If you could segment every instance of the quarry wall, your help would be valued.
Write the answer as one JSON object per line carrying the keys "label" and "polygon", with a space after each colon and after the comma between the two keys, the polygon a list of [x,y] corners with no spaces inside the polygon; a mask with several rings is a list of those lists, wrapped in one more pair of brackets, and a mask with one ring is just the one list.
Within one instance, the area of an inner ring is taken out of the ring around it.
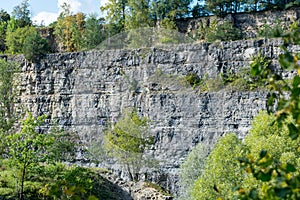
{"label": "quarry wall", "polygon": [[233,25],[240,30],[242,34],[242,38],[255,38],[259,37],[259,32],[265,25],[271,27],[281,27],[286,30],[295,20],[299,23],[300,11],[299,7],[294,7],[287,10],[272,10],[253,13],[249,13],[245,12],[246,13],[229,14],[222,18],[222,17],[211,16],[198,18],[190,18],[179,20],[176,23],[179,31],[188,34],[194,38],[197,33],[197,29],[201,26],[205,27],[209,27],[214,21],[218,22],[222,22],[225,20],[232,22]]}
{"label": "quarry wall", "polygon": [[[234,91],[224,88],[214,92],[208,92],[196,90],[181,81],[184,76],[190,73],[196,73],[200,77],[208,76],[215,77],[222,73],[237,73],[244,68],[249,68],[250,57],[260,52],[270,58],[274,66],[278,65],[277,58],[281,50],[282,41],[278,39],[264,39],[262,40],[246,40],[208,44],[189,44],[156,48],[125,50],[94,51],[59,54],[49,54],[37,63],[28,63],[22,57],[12,58],[20,64],[21,71],[18,76],[19,81],[17,90],[20,96],[18,103],[25,109],[36,115],[46,114],[60,125],[79,134],[82,143],[88,146],[101,145],[102,134],[108,123],[114,123],[122,111],[128,107],[137,107],[139,114],[149,117],[151,121],[151,132],[155,139],[155,143],[147,153],[159,161],[159,166],[153,171],[147,168],[148,179],[155,181],[172,192],[176,192],[179,169],[180,164],[195,145],[201,142],[211,144],[219,137],[229,132],[235,132],[242,138],[249,129],[253,118],[260,110],[265,108],[266,93],[261,91]],[[105,160],[98,165],[112,169],[121,176],[125,176],[121,167],[112,161]],[[78,160],[84,160],[84,155],[78,155]],[[298,51],[298,47],[294,46],[290,49]]]}

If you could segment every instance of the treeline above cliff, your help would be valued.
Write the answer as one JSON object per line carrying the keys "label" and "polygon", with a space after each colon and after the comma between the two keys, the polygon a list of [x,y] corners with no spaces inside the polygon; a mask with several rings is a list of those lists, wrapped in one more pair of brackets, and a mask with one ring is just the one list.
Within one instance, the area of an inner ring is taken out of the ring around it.
{"label": "treeline above cliff", "polygon": [[297,6],[299,5],[299,0],[220,0],[216,1],[208,0],[198,0],[196,4],[194,0],[165,0],[159,1],[155,0],[149,1],[123,0],[108,0],[110,1],[99,9],[103,12],[107,14],[104,19],[95,15],[87,15],[83,13],[72,13],[68,4],[62,5],[62,11],[56,21],[51,24],[47,27],[40,25],[34,25],[31,19],[29,0],[24,0],[20,5],[16,6],[11,14],[8,13],[4,10],[0,10],[0,52],[11,54],[24,53],[27,60],[34,61],[46,53],[55,52],[70,52],[86,50],[95,48],[105,40],[121,32],[139,28],[152,27],[157,27],[172,30],[182,30],[179,26],[178,20],[185,19],[189,17],[201,17],[215,15],[220,17],[220,20],[212,21],[208,24],[200,24],[197,29],[197,34],[193,35],[194,39],[199,40],[203,40],[211,42],[217,40],[234,40],[241,39],[242,32],[238,28],[232,21],[229,22],[222,18],[228,14],[244,12],[253,12],[269,10],[279,10]]}

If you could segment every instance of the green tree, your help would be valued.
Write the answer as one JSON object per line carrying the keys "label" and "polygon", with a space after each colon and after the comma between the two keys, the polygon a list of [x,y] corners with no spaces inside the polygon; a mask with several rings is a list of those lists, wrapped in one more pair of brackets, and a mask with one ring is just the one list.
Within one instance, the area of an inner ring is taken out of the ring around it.
{"label": "green tree", "polygon": [[[6,39],[6,45],[8,49],[7,52],[13,54],[19,53],[23,53],[24,44],[27,37],[31,35],[34,35],[36,31],[37,31],[35,27],[29,26],[25,26],[27,27],[12,29],[14,28],[8,28]],[[14,21],[13,19],[12,21]],[[13,22],[12,23],[13,25]],[[10,26],[10,23],[9,24]]]}
{"label": "green tree", "polygon": [[133,109],[125,109],[124,113],[117,123],[112,125],[111,129],[107,130],[104,136],[104,140],[106,148],[114,158],[116,158],[118,162],[122,163],[125,167],[129,175],[130,180],[138,180],[138,175],[140,168],[144,165],[146,161],[144,157],[144,153],[147,148],[148,147],[153,144],[153,140],[149,133],[148,120],[146,117],[142,117],[138,116],[137,111]]}
{"label": "green tree", "polygon": [[44,121],[46,117],[39,117],[35,119],[30,113],[27,118],[22,122],[22,127],[21,131],[17,133],[11,134],[6,138],[7,142],[7,155],[8,155],[13,167],[18,171],[20,170],[20,175],[19,179],[20,183],[18,192],[19,198],[21,200],[25,199],[24,192],[24,184],[26,180],[27,173],[29,168],[42,162],[46,162],[49,158],[47,148],[54,142],[55,138],[50,137],[46,134],[37,133],[36,128],[39,127]]}
{"label": "green tree", "polygon": [[40,35],[37,31],[33,29],[28,35],[25,39],[23,45],[22,52],[27,60],[32,61],[34,62],[38,60],[43,56],[50,51],[50,48],[47,40]]}
{"label": "green tree", "polygon": [[242,176],[243,172],[239,165],[237,158],[238,158],[246,154],[246,150],[244,146],[241,141],[237,138],[235,134],[226,134],[225,136],[220,138],[212,151],[206,160],[205,170],[202,174],[196,181],[192,190],[192,195],[193,199],[197,199],[201,200],[208,199],[232,199],[234,194],[233,193],[232,188],[240,184],[244,177]]}
{"label": "green tree", "polygon": [[10,20],[10,16],[5,10],[1,9],[0,12],[0,52],[2,51],[3,53],[6,49],[5,42],[7,27],[9,20]]}
{"label": "green tree", "polygon": [[212,42],[217,41],[215,40],[227,41],[238,40],[242,38],[241,32],[239,29],[235,28],[231,21],[225,21],[221,23],[223,24],[216,25],[215,28],[216,29],[210,29],[211,31],[207,33],[206,37],[207,41]]}
{"label": "green tree", "polygon": [[125,29],[128,30],[146,27],[152,27],[154,24],[153,20],[151,17],[151,12],[149,2],[148,0],[128,0],[128,11],[130,14],[126,17],[125,22]]}
{"label": "green tree", "polygon": [[204,1],[197,1],[197,4],[193,7],[191,11],[192,15],[193,18],[197,18],[205,16],[208,16],[209,15],[209,11],[207,9]]}
{"label": "green tree", "polygon": [[[58,132],[42,133],[39,131],[44,123],[47,116],[41,116],[37,118],[33,117],[31,113],[28,113],[28,117],[21,122],[21,130],[16,133],[7,134],[2,134],[5,145],[2,146],[5,148],[1,151],[8,161],[11,168],[15,170],[15,174],[17,182],[16,188],[18,188],[17,192],[19,200],[27,199],[25,189],[29,185],[34,183],[33,177],[39,174],[47,164],[52,164],[58,161],[61,161],[61,156],[65,154],[67,151],[71,153],[75,151],[76,146],[74,141],[70,137],[65,135]],[[37,170],[36,174],[32,177],[32,172]],[[36,182],[37,186],[35,187],[40,187],[41,183]],[[28,178],[30,180],[28,183]]]}
{"label": "green tree", "polygon": [[207,8],[209,11],[218,16],[220,16],[222,17],[229,13],[230,13],[231,6],[232,0],[206,0]]}
{"label": "green tree", "polygon": [[[58,164],[58,167],[54,167],[54,177],[43,187],[39,190],[39,194],[43,196],[46,199],[81,199],[94,200],[98,200],[98,198],[91,194],[95,194],[95,185],[97,184],[98,180],[94,178],[97,175],[93,171],[87,168],[80,167],[74,166],[67,168],[64,165],[60,166]],[[99,195],[100,191],[97,191],[97,195]]]}
{"label": "green tree", "polygon": [[55,29],[54,33],[55,35],[63,46],[63,47],[66,51],[71,52],[77,51],[83,48],[84,39],[83,38],[85,19],[85,15],[82,13],[78,13],[74,15],[71,13],[70,9],[70,5],[66,4],[62,5],[63,11],[58,18],[57,22],[55,25]]}
{"label": "green tree", "polygon": [[[268,109],[270,113],[274,111],[275,102],[276,102],[275,113],[276,120],[272,122],[277,124],[279,128],[286,129],[288,137],[281,140],[281,144],[275,151],[280,153],[282,148],[286,147],[290,151],[280,157],[272,155],[273,149],[270,148],[266,150],[262,148],[258,158],[246,157],[242,158],[241,162],[248,172],[258,180],[264,182],[263,187],[252,187],[247,190],[243,188],[239,191],[239,199],[247,199],[250,197],[254,197],[257,199],[300,199],[299,153],[300,136],[300,94],[300,66],[298,62],[300,58],[299,53],[289,52],[286,46],[290,44],[300,44],[300,35],[298,25],[293,24],[289,33],[284,37],[285,45],[284,47],[283,45],[284,53],[279,56],[279,63],[283,69],[293,69],[297,71],[297,74],[289,81],[284,80],[281,74],[277,74],[271,71],[267,73],[257,68],[251,72],[255,75],[266,77],[265,82],[273,88],[274,92],[271,92],[270,96],[267,101]],[[256,191],[261,191],[262,195],[258,196]],[[291,139],[294,143],[294,145],[289,142]],[[279,80],[281,84],[277,84]]]}
{"label": "green tree", "polygon": [[20,27],[31,26],[32,24],[30,14],[29,6],[30,6],[28,2],[30,1],[28,0],[23,0],[21,4],[13,8],[12,16],[14,17],[17,22],[18,27]]}
{"label": "green tree", "polygon": [[85,27],[84,29],[83,36],[84,40],[83,49],[92,49],[99,45],[105,39],[104,20],[103,18],[97,18],[97,16],[95,15],[91,15],[86,19],[85,23]]}
{"label": "green tree", "polygon": [[127,15],[127,11],[126,7],[128,6],[128,0],[109,0],[107,4],[106,5],[101,7],[101,10],[107,12],[106,21],[110,24],[114,24],[115,28],[120,32],[124,31],[125,29],[125,22]]}
{"label": "green tree", "polygon": [[184,162],[180,167],[180,179],[179,183],[180,189],[180,194],[178,199],[187,200],[193,199],[192,198],[191,194],[192,186],[193,188],[195,182],[204,172],[206,160],[211,150],[211,148],[206,144],[199,143],[188,155]]}

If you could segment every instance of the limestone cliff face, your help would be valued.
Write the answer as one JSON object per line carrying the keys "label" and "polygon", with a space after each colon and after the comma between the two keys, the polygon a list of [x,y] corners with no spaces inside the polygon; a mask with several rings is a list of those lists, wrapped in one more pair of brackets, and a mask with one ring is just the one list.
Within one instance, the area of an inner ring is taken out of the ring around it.
{"label": "limestone cliff face", "polygon": [[[212,44],[201,44],[170,46],[159,49],[155,48],[131,50],[95,51],[48,55],[38,63],[30,64],[19,58],[21,68],[19,88],[20,98],[19,103],[36,115],[46,114],[57,120],[59,124],[78,133],[83,143],[88,145],[96,141],[101,141],[103,130],[109,122],[115,122],[124,108],[134,106],[138,108],[139,113],[149,117],[151,121],[151,130],[155,140],[155,144],[148,153],[156,158],[160,163],[159,169],[152,173],[148,178],[157,182],[171,191],[175,191],[179,165],[195,145],[200,142],[211,143],[224,133],[235,132],[242,137],[249,129],[252,118],[264,107],[266,94],[262,92],[235,92],[223,89],[217,92],[196,92],[190,87],[182,83],[180,77],[192,72],[202,77],[206,74],[212,77],[220,73],[237,72],[242,68],[249,66],[250,56],[260,51],[271,58],[275,67],[277,63],[276,59],[280,51],[281,40],[250,40],[246,41],[224,42]],[[101,165],[117,170],[121,170],[116,164],[103,162]]]}

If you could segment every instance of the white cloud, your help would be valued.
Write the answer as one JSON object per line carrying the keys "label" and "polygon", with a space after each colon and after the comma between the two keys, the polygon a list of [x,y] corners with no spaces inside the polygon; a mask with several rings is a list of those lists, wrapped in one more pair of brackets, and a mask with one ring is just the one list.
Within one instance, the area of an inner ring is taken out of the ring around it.
{"label": "white cloud", "polygon": [[33,22],[37,25],[41,25],[41,24],[46,26],[53,22],[57,20],[58,14],[59,13],[45,12],[41,12],[37,14],[37,15],[32,18]]}
{"label": "white cloud", "polygon": [[66,3],[70,5],[70,11],[74,14],[80,12],[87,13],[100,13],[100,6],[103,6],[110,1],[108,0],[100,0],[100,5],[99,4],[99,0],[95,1],[96,0],[59,0],[57,1],[58,13],[48,12],[41,12],[34,16],[33,18],[33,22],[38,25],[42,24],[47,26],[48,25],[53,22],[57,20],[58,15],[62,12],[61,6],[65,3]]}

